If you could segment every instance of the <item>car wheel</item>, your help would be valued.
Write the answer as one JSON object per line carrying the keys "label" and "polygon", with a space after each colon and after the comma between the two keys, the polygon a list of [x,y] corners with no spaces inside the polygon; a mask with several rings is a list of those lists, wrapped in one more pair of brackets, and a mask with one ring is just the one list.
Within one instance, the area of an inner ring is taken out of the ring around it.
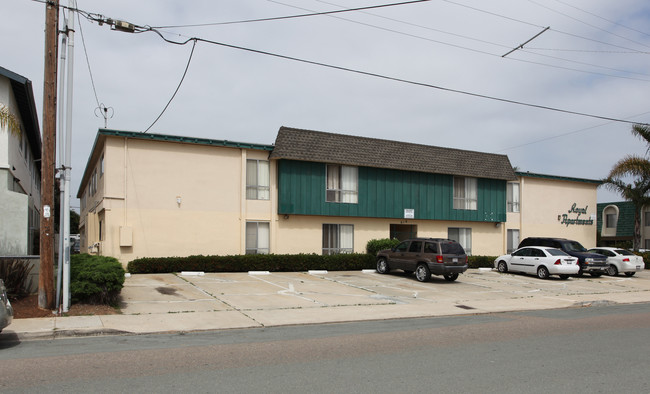
{"label": "car wheel", "polygon": [[389,266],[387,262],[386,258],[382,257],[377,260],[377,265],[376,269],[378,273],[383,274],[385,274],[389,272]]}
{"label": "car wheel", "polygon": [[427,265],[422,263],[417,266],[415,273],[416,277],[417,280],[421,282],[425,282],[429,281],[431,277],[431,273]]}
{"label": "car wheel", "polygon": [[452,282],[456,280],[458,278],[459,274],[457,273],[452,273],[450,274],[444,274],[444,277],[446,281]]}
{"label": "car wheel", "polygon": [[635,274],[635,272],[625,272],[625,275],[629,277],[634,276]]}
{"label": "car wheel", "polygon": [[592,272],[589,274],[593,277],[597,278],[603,275],[601,274],[603,273],[597,272]]}
{"label": "car wheel", "polygon": [[537,277],[541,279],[546,279],[549,277],[549,273],[548,269],[544,266],[540,266],[537,271]]}
{"label": "car wheel", "polygon": [[569,275],[564,274],[560,274],[559,277],[564,280],[567,280],[569,277]]}
{"label": "car wheel", "polygon": [[497,266],[497,270],[502,273],[504,273],[508,272],[508,270],[507,263],[504,261],[500,261]]}
{"label": "car wheel", "polygon": [[610,276],[617,276],[618,274],[618,270],[616,266],[612,264],[607,269],[606,273]]}

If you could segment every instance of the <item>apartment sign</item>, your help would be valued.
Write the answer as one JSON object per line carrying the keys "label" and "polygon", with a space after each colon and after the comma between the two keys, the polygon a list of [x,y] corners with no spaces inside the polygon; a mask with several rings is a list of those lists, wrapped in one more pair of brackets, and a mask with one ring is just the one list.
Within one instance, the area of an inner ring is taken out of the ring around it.
{"label": "apartment sign", "polygon": [[573,204],[567,213],[561,214],[558,215],[558,221],[568,227],[570,225],[594,225],[595,215],[591,215],[589,218],[583,217],[581,219],[581,215],[587,215],[588,205],[583,208],[577,206],[577,203],[573,203]]}

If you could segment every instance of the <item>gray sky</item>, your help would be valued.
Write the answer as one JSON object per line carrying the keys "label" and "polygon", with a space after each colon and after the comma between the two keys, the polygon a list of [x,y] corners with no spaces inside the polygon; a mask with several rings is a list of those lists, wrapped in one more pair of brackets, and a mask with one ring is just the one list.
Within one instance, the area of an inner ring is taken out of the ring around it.
{"label": "gray sky", "polygon": [[[170,40],[181,41],[194,37],[429,85],[421,86],[318,66],[201,42],[197,43],[186,77],[173,102],[149,132],[186,136],[272,144],[280,126],[285,126],[503,154],[521,171],[591,179],[604,178],[615,162],[627,154],[645,155],[646,146],[631,134],[631,124],[507,103],[430,87],[435,87],[627,121],[650,123],[650,3],[646,0],[494,0],[435,0],[427,2],[378,9],[272,21],[158,29]],[[97,101],[112,109],[107,128],[131,131],[145,131],[167,104],[183,75],[193,45],[169,45],[152,31],[130,35],[82,18],[75,21],[72,192],[74,198],[98,129],[104,126],[104,118],[96,116]],[[76,6],[83,10],[143,26],[163,26],[227,22],[319,12],[397,2],[388,0],[235,0],[177,1],[167,0],[111,1],[79,0]],[[42,111],[45,5],[31,0],[10,0],[3,2],[0,25],[4,37],[0,65],[32,80],[40,120]],[[598,202],[618,201],[622,198],[602,188],[598,191]],[[549,30],[507,57],[502,56],[549,26]],[[86,53],[93,74],[97,100],[92,87]]]}

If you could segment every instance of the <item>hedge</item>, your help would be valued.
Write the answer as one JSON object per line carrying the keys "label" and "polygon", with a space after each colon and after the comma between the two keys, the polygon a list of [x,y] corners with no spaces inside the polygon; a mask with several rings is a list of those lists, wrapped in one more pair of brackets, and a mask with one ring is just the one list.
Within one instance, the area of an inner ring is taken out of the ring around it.
{"label": "hedge", "polygon": [[209,256],[197,255],[185,257],[147,258],[135,259],[128,263],[127,270],[131,273],[166,273],[186,271],[223,272],[269,271],[278,272],[295,272],[313,270],[352,270],[369,269],[375,267],[375,258],[372,254],[351,254],[322,255],[312,254],[302,254],[288,255],[272,254]]}
{"label": "hedge", "polygon": [[85,302],[83,303],[116,305],[125,279],[125,272],[121,263],[116,259],[112,257],[102,256],[95,256],[87,254],[75,254],[71,255],[70,272],[70,290],[72,303]]}

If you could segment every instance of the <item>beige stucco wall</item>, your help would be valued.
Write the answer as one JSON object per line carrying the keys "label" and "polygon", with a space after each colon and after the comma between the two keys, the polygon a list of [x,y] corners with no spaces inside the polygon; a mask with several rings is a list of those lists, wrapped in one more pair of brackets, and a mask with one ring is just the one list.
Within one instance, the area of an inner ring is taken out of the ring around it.
{"label": "beige stucco wall", "polygon": [[424,237],[447,238],[449,228],[472,228],[472,244],[473,254],[496,255],[500,253],[503,235],[501,227],[497,227],[492,223],[440,221],[408,220],[372,218],[338,217],[291,215],[287,218],[280,216],[275,224],[276,229],[275,233],[276,237],[272,241],[275,252],[280,254],[307,253],[315,253],[320,254],[322,250],[322,232],[323,224],[345,224],[354,226],[354,253],[365,253],[366,244],[369,240],[386,238],[390,237],[390,224],[402,224],[417,225],[417,237]]}
{"label": "beige stucco wall", "polygon": [[[245,171],[247,158],[267,160],[269,152],[252,150],[170,142],[108,137],[102,150],[106,172],[98,180],[98,190],[95,196],[87,196],[85,203],[86,210],[82,212],[86,246],[99,245],[89,251],[116,257],[124,263],[139,257],[243,254],[245,250],[245,226],[247,220],[271,221],[275,200],[245,200]],[[103,240],[99,239],[99,220],[103,223]],[[275,169],[271,167],[271,179],[275,179]]]}
{"label": "beige stucco wall", "polygon": [[[520,240],[532,236],[561,237],[578,241],[588,248],[596,246],[597,223],[596,217],[597,205],[597,184],[593,183],[546,178],[524,177],[520,177],[521,208],[518,214],[508,214],[506,229],[520,229]],[[593,223],[583,225],[562,223],[564,214],[570,219],[588,220],[593,219]],[[586,213],[580,213],[570,212],[574,204],[578,208],[582,209],[586,208]]]}

